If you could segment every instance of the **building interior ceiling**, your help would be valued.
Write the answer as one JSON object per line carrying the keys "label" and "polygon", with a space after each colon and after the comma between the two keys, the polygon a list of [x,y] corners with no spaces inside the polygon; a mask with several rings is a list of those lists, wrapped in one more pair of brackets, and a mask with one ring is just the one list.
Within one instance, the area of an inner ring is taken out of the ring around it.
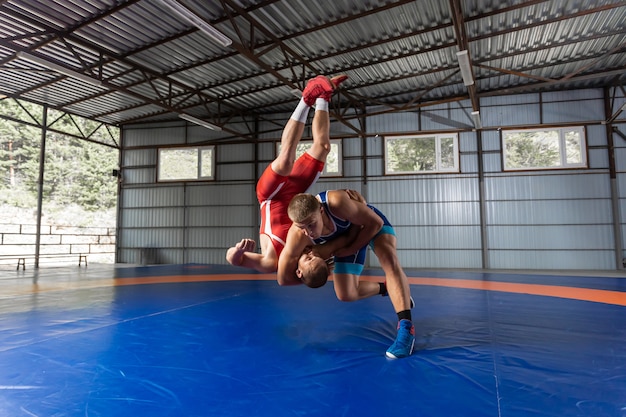
{"label": "building interior ceiling", "polygon": [[307,80],[315,76],[344,73],[350,76],[334,97],[330,111],[356,135],[366,135],[362,116],[389,113],[427,111],[434,106],[465,106],[478,120],[448,120],[449,128],[479,127],[481,99],[491,96],[591,88],[603,88],[608,102],[607,121],[614,120],[625,106],[612,106],[615,97],[626,97],[626,1],[610,0],[337,0],[312,3],[301,0],[0,0],[0,99],[24,100],[117,127],[184,119],[218,130],[221,140],[255,139],[260,121],[271,121],[294,109]]}

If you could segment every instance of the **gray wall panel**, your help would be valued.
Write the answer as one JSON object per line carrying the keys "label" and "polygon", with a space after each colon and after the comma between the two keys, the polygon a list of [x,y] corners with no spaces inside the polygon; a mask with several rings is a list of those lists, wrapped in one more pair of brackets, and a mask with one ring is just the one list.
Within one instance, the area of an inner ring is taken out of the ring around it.
{"label": "gray wall panel", "polygon": [[[376,136],[372,137],[367,137],[366,146],[366,155],[369,157],[373,156],[377,156],[382,157],[384,154],[384,136]],[[390,136],[392,135],[387,135]]]}
{"label": "gray wall panel", "polygon": [[490,267],[494,269],[511,269],[516,270],[523,269],[546,270],[561,270],[565,269],[574,270],[607,270],[614,269],[614,256],[612,251],[574,251],[518,250],[508,251],[490,250],[489,255],[491,262]]}
{"label": "gray wall panel", "polygon": [[[367,177],[380,177],[384,175],[384,163],[382,159],[378,158],[371,159],[367,159],[366,161]],[[355,176],[361,176],[365,175],[362,167],[363,165],[361,160],[356,160],[358,161],[351,160],[351,172],[353,172]]]}
{"label": "gray wall panel", "polygon": [[231,206],[227,212],[222,207],[216,206],[210,206],[208,207],[191,207],[187,209],[188,219],[188,226],[193,227],[198,226],[221,227],[235,227],[240,225],[253,224],[256,219],[259,216],[258,209],[253,216],[251,209],[245,206]]}
{"label": "gray wall panel", "polygon": [[388,219],[394,227],[417,225],[421,227],[427,226],[440,227],[478,225],[480,221],[478,204],[469,204],[466,202],[449,202],[445,203],[425,202],[417,203],[413,202],[407,203],[386,203],[367,201],[380,210]]}
{"label": "gray wall panel", "polygon": [[478,173],[478,160],[476,154],[464,154],[460,156],[460,168],[461,172],[467,174]]}
{"label": "gray wall panel", "polygon": [[581,174],[526,175],[518,176],[494,176],[485,180],[486,190],[486,200],[528,200],[557,199],[610,198],[610,187],[605,174]]}
{"label": "gray wall panel", "polygon": [[491,225],[508,225],[512,224],[523,225],[549,225],[553,224],[570,225],[597,225],[609,223],[612,202],[608,199],[586,199],[582,200],[504,201],[487,202],[486,207],[486,222]]}
{"label": "gray wall panel", "polygon": [[184,207],[174,208],[176,207],[162,208],[153,208],[127,209],[122,217],[120,227],[146,228],[177,227],[184,227],[185,211]]}
{"label": "gray wall panel", "polygon": [[157,149],[139,149],[137,150],[128,150],[123,153],[123,166],[136,166],[151,165],[156,166],[157,160]]}
{"label": "gray wall panel", "polygon": [[487,127],[492,126],[502,126],[510,124],[510,121],[515,121],[511,124],[519,126],[532,125],[539,124],[541,121],[538,111],[539,106],[535,103],[528,104],[514,104],[507,106],[482,107],[481,118],[482,124]]}
{"label": "gray wall panel", "polygon": [[223,208],[233,205],[244,205],[251,206],[258,203],[256,198],[255,191],[256,184],[251,182],[249,183],[238,183],[234,184],[212,183],[209,185],[196,185],[188,187],[186,197],[188,206],[218,206]]}
{"label": "gray wall panel", "polygon": [[589,168],[596,169],[609,169],[609,158],[607,150],[603,149],[589,149],[588,156],[588,164]]}
{"label": "gray wall panel", "polygon": [[497,154],[493,153],[483,154],[483,168],[485,173],[498,173],[502,171],[502,161],[501,156],[498,152]]}
{"label": "gray wall panel", "polygon": [[[606,148],[607,144],[606,139],[606,125],[591,125],[586,127],[586,134],[585,134],[588,145],[592,147],[596,147],[601,146]],[[624,146],[624,143],[622,141],[618,141],[614,144],[617,146]]]}
{"label": "gray wall panel", "polygon": [[470,177],[451,177],[445,178],[432,176],[422,179],[415,179],[399,178],[394,181],[372,181],[368,183],[373,205],[377,201],[402,203],[413,202],[443,202],[478,201],[478,190],[476,180]]}
{"label": "gray wall panel", "polygon": [[257,147],[258,149],[258,157],[259,161],[266,161],[265,165],[275,159],[276,155],[276,143],[280,142],[280,139],[276,142],[267,142],[259,143]]}
{"label": "gray wall panel", "polygon": [[459,149],[461,153],[466,152],[470,152],[474,153],[478,151],[477,142],[477,137],[475,132],[462,132],[458,134],[459,138]]}
{"label": "gray wall panel", "polygon": [[[363,148],[363,142],[361,138],[347,138],[342,140],[342,147],[343,157],[346,158],[361,157]],[[367,141],[374,140],[371,138],[367,138]]]}
{"label": "gray wall panel", "polygon": [[217,168],[216,177],[221,181],[248,180],[251,178],[254,178],[255,168],[255,164],[251,163],[240,163],[236,164],[224,165],[219,165]]}
{"label": "gray wall panel", "polygon": [[[398,246],[402,248],[412,248],[418,251],[424,250],[428,250],[432,252],[465,249],[480,249],[480,239],[479,226],[438,226],[408,227],[400,226],[395,228],[397,236]],[[445,267],[445,265],[441,265],[438,267]],[[438,249],[434,251],[433,247]]]}
{"label": "gray wall panel", "polygon": [[135,184],[152,184],[155,182],[157,174],[156,173],[156,167],[152,168],[132,168],[122,169],[122,178],[124,182]]}
{"label": "gray wall panel", "polygon": [[[353,160],[345,160],[344,158],[343,165],[343,173],[345,177],[359,177],[363,175],[363,164],[361,160],[351,159]],[[380,168],[376,171],[380,172]],[[368,171],[370,169],[368,165]]]}
{"label": "gray wall panel", "polygon": [[123,229],[123,233],[121,237],[124,243],[123,248],[165,248],[182,247],[183,239],[183,230],[180,228],[137,228],[133,229]]}
{"label": "gray wall panel", "polygon": [[[415,111],[371,116],[365,122],[367,140],[356,137],[345,138],[342,144],[344,177],[321,178],[311,191],[352,187],[361,191],[370,202],[382,210],[397,230],[399,260],[407,268],[570,269],[615,269],[617,256],[606,132],[602,90],[576,90],[480,98],[481,118],[485,129],[478,133],[471,126],[469,100],[421,107]],[[159,262],[223,263],[226,249],[243,238],[258,238],[259,207],[255,195],[255,181],[275,156],[275,143],[280,140],[280,127],[290,115],[275,115],[275,123],[260,121],[261,143],[217,143],[216,180],[211,182],[155,183],[156,147],[211,140],[216,134],[201,128],[177,123],[127,127],[124,131],[123,178],[120,199],[118,262],[137,262],[141,248],[159,248]],[[541,123],[585,125],[587,134],[590,169],[502,172],[500,128],[540,127]],[[449,132],[459,129],[461,173],[384,176],[384,136]],[[626,232],[626,141],[614,134],[617,194],[620,240]],[[332,119],[331,137],[354,136],[354,131]],[[478,138],[481,137],[483,173],[479,173]],[[304,137],[310,140],[311,111]],[[368,266],[379,266],[375,256],[369,255]],[[229,126],[244,131],[243,125],[230,121]],[[612,103],[619,107],[625,99],[619,98]],[[127,149],[134,146],[151,146],[155,148]],[[616,127],[626,134],[626,123]],[[626,120],[625,111],[617,120]]]}
{"label": "gray wall panel", "polygon": [[[450,250],[446,251],[424,250],[409,250],[398,248],[398,257],[401,265],[405,268],[420,268],[445,269],[449,268],[456,269],[481,269],[481,254],[480,250]],[[371,253],[368,259],[370,267],[381,267],[375,255]]]}
{"label": "gray wall panel", "polygon": [[379,132],[391,132],[389,131],[402,132],[415,131],[418,127],[418,118],[416,113],[410,112],[405,113],[387,114],[369,117],[367,120],[368,126],[368,132],[375,134]]}
{"label": "gray wall panel", "polygon": [[626,148],[616,148],[615,151],[616,166],[616,170],[622,172],[626,171]]}
{"label": "gray wall panel", "polygon": [[184,204],[184,188],[181,186],[167,186],[169,187],[149,188],[127,188],[122,191],[122,207],[126,208],[135,207],[147,207],[152,208],[157,207],[178,206]]}
{"label": "gray wall panel", "polygon": [[529,248],[540,250],[595,250],[600,249],[609,250],[613,247],[612,236],[612,229],[610,225],[528,225],[515,225],[513,226],[488,226],[488,233],[489,244],[491,249],[510,249],[523,250]]}
{"label": "gray wall panel", "polygon": [[[223,248],[225,242],[234,244],[244,238],[248,237],[253,238],[256,240],[258,236],[258,229],[254,228],[249,228],[235,227],[235,232],[229,231],[225,228],[215,227],[191,227],[187,233],[187,247],[190,248],[204,249],[215,248]],[[223,251],[220,256],[225,257],[225,251]]]}
{"label": "gray wall panel", "polygon": [[186,143],[185,135],[186,131],[184,124],[177,123],[168,125],[161,124],[156,127],[148,127],[144,126],[137,128],[124,128],[124,147],[149,146],[172,145],[181,145]]}
{"label": "gray wall panel", "polygon": [[219,150],[217,153],[217,163],[236,162],[249,161],[253,162],[255,159],[255,150],[256,146],[252,143],[246,144],[228,144],[220,145]]}
{"label": "gray wall panel", "polygon": [[490,96],[481,98],[481,106],[490,107],[511,107],[515,108],[515,106],[520,105],[536,104],[540,102],[541,98],[539,94],[534,93],[532,94],[526,94],[510,95]]}
{"label": "gray wall panel", "polygon": [[501,138],[500,131],[495,130],[493,131],[484,131],[482,134],[482,147],[484,152],[497,151],[501,151]]}

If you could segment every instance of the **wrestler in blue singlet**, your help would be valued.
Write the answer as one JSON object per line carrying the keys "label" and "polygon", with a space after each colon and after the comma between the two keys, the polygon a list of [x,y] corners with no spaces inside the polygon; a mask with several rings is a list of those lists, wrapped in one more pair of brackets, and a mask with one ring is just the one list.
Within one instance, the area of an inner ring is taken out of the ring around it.
{"label": "wrestler in blue singlet", "polygon": [[[353,255],[341,257],[335,257],[334,274],[351,274],[359,276],[363,270],[366,257],[367,246],[365,246]],[[319,201],[320,200],[325,212],[333,223],[335,230],[330,234],[321,236],[313,241],[317,244],[322,244],[342,234],[346,233],[351,224],[348,220],[342,219],[335,216],[329,207],[327,200],[327,190],[316,195]],[[396,236],[393,227],[383,213],[373,206],[368,204],[366,205],[375,212],[383,221],[383,226],[379,232],[375,235],[369,243],[373,251],[374,245],[374,241],[380,234],[390,234]]]}

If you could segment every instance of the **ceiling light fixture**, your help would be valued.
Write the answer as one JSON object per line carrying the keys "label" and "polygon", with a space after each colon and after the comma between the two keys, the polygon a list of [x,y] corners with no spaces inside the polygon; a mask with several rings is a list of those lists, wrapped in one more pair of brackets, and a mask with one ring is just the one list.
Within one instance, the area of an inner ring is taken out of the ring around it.
{"label": "ceiling light fixture", "polygon": [[461,73],[465,86],[469,86],[474,84],[474,81],[470,64],[468,52],[466,49],[461,51],[457,52],[457,57]]}
{"label": "ceiling light fixture", "polygon": [[471,113],[471,117],[474,124],[475,129],[481,129],[482,127],[482,125],[479,111],[472,111]]}
{"label": "ceiling light fixture", "polygon": [[193,12],[175,0],[160,0],[164,5],[191,24],[195,26],[214,40],[223,46],[226,47],[232,44],[232,40],[209,24]]}
{"label": "ceiling light fixture", "polygon": [[16,57],[45,67],[49,69],[72,78],[81,80],[92,85],[97,86],[102,86],[102,82],[85,74],[66,68],[60,65],[46,60],[37,56],[21,51],[16,53]]}
{"label": "ceiling light fixture", "polygon": [[193,123],[209,129],[217,131],[221,131],[222,129],[221,127],[208,122],[189,115],[182,113],[184,114],[179,114],[180,118]]}

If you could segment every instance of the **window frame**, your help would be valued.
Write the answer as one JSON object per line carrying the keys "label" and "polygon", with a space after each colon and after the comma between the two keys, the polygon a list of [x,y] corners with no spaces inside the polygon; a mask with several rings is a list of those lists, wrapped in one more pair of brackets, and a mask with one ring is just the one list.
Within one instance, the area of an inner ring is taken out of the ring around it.
{"label": "window frame", "polygon": [[[394,136],[385,136],[383,145],[384,151],[384,175],[390,175],[425,174],[439,174],[460,173],[460,161],[459,138],[458,132],[452,133],[439,133],[421,134]],[[435,170],[423,170],[401,171],[392,170],[389,165],[390,161],[390,154],[388,146],[391,141],[413,139],[431,139],[435,139]],[[453,155],[454,161],[452,168],[442,168],[441,151],[441,139],[453,138]]]}
{"label": "window frame", "polygon": [[[216,145],[203,145],[201,146],[189,146],[167,147],[161,147],[157,148],[156,179],[158,183],[184,182],[215,181],[215,173],[216,169],[215,165],[216,157]],[[195,150],[197,154],[196,177],[172,178],[162,178],[162,163],[164,159],[161,153],[171,151],[179,151],[182,150]],[[208,175],[202,175],[203,160],[204,162],[206,160],[204,152],[208,150],[210,151],[210,156],[209,154],[211,171]]]}
{"label": "window frame", "polygon": [[[502,168],[503,172],[530,171],[549,170],[560,170],[583,169],[589,168],[588,161],[588,149],[585,126],[559,126],[555,127],[551,127],[520,129],[502,129],[500,134],[501,142]],[[550,132],[553,131],[558,132],[559,158],[560,166],[537,166],[507,167],[507,134],[525,133],[532,132]],[[581,162],[577,163],[568,163],[567,159],[566,132],[578,131],[580,140],[580,150]]]}

